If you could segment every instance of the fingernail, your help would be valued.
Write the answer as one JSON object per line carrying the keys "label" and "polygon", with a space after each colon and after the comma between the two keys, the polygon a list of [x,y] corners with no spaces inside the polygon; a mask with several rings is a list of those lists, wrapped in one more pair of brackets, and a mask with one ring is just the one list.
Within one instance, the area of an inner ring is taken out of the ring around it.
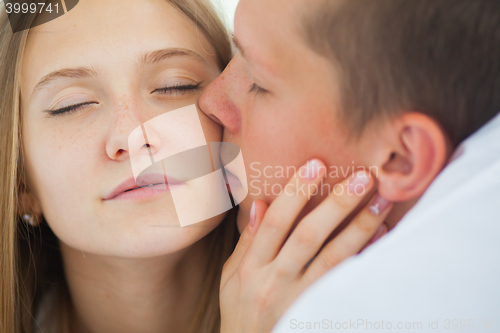
{"label": "fingernail", "polygon": [[360,171],[355,174],[354,178],[350,181],[349,185],[349,189],[351,193],[354,193],[358,195],[362,195],[366,193],[366,189],[365,186],[369,184],[370,180],[368,175],[365,171]]}
{"label": "fingernail", "polygon": [[250,212],[250,220],[249,222],[250,226],[254,226],[255,222],[255,200],[252,204]]}
{"label": "fingernail", "polygon": [[391,204],[392,203],[381,196],[377,193],[369,207],[369,209],[372,214],[377,216],[382,214]]}
{"label": "fingernail", "polygon": [[313,180],[317,178],[319,176],[321,168],[323,167],[322,163],[320,163],[317,159],[313,159],[308,161],[300,173],[301,177],[307,180]]}

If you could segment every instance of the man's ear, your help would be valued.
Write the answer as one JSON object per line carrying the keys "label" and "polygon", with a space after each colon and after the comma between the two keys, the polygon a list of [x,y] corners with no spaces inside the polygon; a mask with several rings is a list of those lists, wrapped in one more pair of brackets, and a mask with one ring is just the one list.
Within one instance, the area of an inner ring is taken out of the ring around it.
{"label": "man's ear", "polygon": [[423,113],[411,112],[402,115],[389,123],[392,128],[388,132],[390,136],[384,149],[385,156],[379,154],[384,160],[379,163],[379,193],[385,198],[393,202],[399,202],[419,198],[426,190],[445,165],[449,154],[448,149],[449,143],[446,134],[436,121]]}

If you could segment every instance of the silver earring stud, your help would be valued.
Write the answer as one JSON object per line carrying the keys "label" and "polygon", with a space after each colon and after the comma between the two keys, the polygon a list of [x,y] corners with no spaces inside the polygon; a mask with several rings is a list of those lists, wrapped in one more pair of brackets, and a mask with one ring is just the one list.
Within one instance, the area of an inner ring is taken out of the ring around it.
{"label": "silver earring stud", "polygon": [[22,218],[24,222],[34,227],[38,226],[39,222],[37,218],[32,214],[27,213],[23,215]]}

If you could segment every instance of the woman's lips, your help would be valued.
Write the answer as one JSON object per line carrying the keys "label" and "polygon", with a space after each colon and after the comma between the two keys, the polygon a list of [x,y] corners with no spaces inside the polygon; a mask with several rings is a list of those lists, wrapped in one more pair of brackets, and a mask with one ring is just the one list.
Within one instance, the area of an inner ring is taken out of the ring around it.
{"label": "woman's lips", "polygon": [[158,184],[160,185],[155,185],[137,188],[132,190],[125,191],[120,193],[110,200],[137,200],[150,198],[160,194],[168,191],[169,189],[168,185],[164,184]]}
{"label": "woman's lips", "polygon": [[179,186],[185,183],[183,183],[174,178],[169,176],[168,181],[166,176],[162,174],[147,174],[139,176],[137,184],[133,176],[129,178],[116,187],[113,191],[104,198],[104,200],[134,200],[150,198],[165,192],[169,191],[171,186]]}

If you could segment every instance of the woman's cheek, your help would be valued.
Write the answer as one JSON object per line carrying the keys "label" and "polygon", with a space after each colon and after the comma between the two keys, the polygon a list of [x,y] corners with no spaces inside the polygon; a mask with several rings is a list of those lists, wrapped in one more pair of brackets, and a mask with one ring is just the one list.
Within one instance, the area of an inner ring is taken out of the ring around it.
{"label": "woman's cheek", "polygon": [[45,136],[41,133],[30,137],[26,148],[26,162],[27,174],[31,188],[34,193],[43,205],[45,201],[47,207],[51,207],[52,201],[57,203],[54,207],[61,207],[75,201],[77,197],[82,195],[82,189],[78,186],[92,181],[92,177],[85,171],[90,169],[89,164],[92,160],[90,147],[85,143],[89,138],[82,137],[78,138],[64,135],[60,137],[54,132],[49,136]]}

